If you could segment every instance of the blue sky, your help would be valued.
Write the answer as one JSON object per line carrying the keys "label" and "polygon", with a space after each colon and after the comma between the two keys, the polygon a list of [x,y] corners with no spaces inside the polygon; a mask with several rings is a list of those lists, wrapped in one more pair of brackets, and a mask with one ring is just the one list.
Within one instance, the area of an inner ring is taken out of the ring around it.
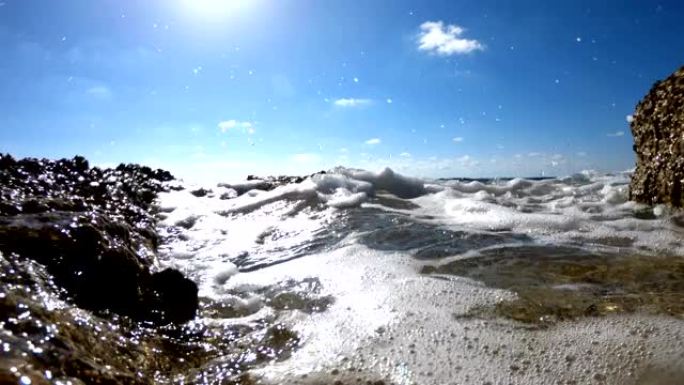
{"label": "blue sky", "polygon": [[307,173],[340,165],[374,169],[388,166],[404,173],[421,176],[510,176],[563,175],[584,169],[611,171],[633,168],[632,140],[626,118],[655,81],[668,75],[684,63],[684,4],[680,1],[574,1],[232,0],[0,0],[0,150],[19,156],[58,157],[82,154],[98,164],[140,162],[169,169],[186,178],[234,179],[248,174]]}

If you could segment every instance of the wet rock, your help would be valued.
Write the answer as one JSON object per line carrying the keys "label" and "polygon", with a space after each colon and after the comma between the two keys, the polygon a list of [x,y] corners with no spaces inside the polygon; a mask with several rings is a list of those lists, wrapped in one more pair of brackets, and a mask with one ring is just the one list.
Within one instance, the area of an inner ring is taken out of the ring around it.
{"label": "wet rock", "polygon": [[196,197],[204,197],[211,193],[212,191],[207,189],[201,188],[199,188],[199,189],[191,191],[191,194],[195,196]]}
{"label": "wet rock", "polygon": [[36,261],[45,266],[57,285],[65,290],[66,296],[78,306],[98,312],[112,312],[130,317],[135,320],[163,324],[171,322],[184,322],[194,318],[198,305],[196,285],[183,277],[180,272],[169,270],[159,273],[152,273],[159,239],[155,231],[155,219],[150,213],[158,192],[165,191],[164,183],[174,179],[169,172],[133,165],[121,165],[114,169],[90,168],[87,160],[82,157],[54,161],[30,158],[17,160],[8,155],[0,154],[0,252],[11,253]]}
{"label": "wet rock", "polygon": [[[17,384],[22,377],[30,379],[31,384],[153,384],[186,383],[255,384],[245,371],[252,367],[288,357],[299,344],[299,337],[283,325],[276,323],[245,325],[234,325],[221,322],[172,324],[152,329],[123,317],[99,317],[64,303],[58,296],[61,290],[42,264],[15,254],[5,255],[0,251],[0,372],[0,383]],[[174,304],[183,298],[175,297],[178,293],[162,287],[187,285],[188,281],[175,271],[167,270],[154,275],[153,281],[167,296],[163,301]]]}
{"label": "wet rock", "polygon": [[558,321],[620,313],[640,312],[650,314],[667,315],[680,318],[684,317],[684,260],[679,256],[605,255],[594,254],[579,248],[552,246],[519,246],[489,249],[474,257],[456,260],[437,266],[426,266],[421,270],[423,274],[452,275],[465,277],[479,281],[490,287],[513,291],[517,298],[500,302],[492,307],[487,306],[472,308],[468,316],[479,316],[492,314],[531,324],[551,324]]}
{"label": "wet rock", "polygon": [[222,183],[218,184],[219,187],[226,188],[233,190],[235,194],[228,193],[222,194],[221,199],[231,199],[235,197],[240,196],[253,189],[265,191],[270,191],[278,186],[271,181],[257,179],[250,175],[251,179],[250,180],[248,176],[248,181],[252,183],[244,184],[230,184]]}
{"label": "wet rock", "polygon": [[172,269],[166,269],[152,275],[152,286],[156,303],[151,307],[158,311],[159,317],[158,321],[165,323],[170,322],[181,323],[194,318],[199,307],[198,294],[198,289],[196,284],[182,275],[179,271]]}
{"label": "wet rock", "polygon": [[[252,185],[249,185],[250,189],[254,188],[266,191],[269,191],[277,187],[288,184],[295,183],[297,184],[302,182],[307,179],[307,177],[299,176],[284,176],[286,175],[261,177],[253,175],[248,175],[246,180],[250,182],[256,182]],[[233,186],[223,184],[224,187],[231,187]],[[237,193],[241,195],[240,191]]]}
{"label": "wet rock", "polygon": [[682,193],[682,186],[684,182],[684,66],[664,80],[656,82],[650,91],[637,106],[631,121],[631,128],[635,143],[634,148],[637,158],[637,165],[630,186],[630,199],[649,204],[663,203],[678,207],[684,206],[684,197]]}
{"label": "wet rock", "polygon": [[316,175],[321,175],[326,174],[326,171],[320,171],[308,176],[287,176],[283,175],[279,176],[272,176],[262,177],[249,174],[246,179],[247,183],[232,184],[224,183],[219,183],[218,187],[231,189],[232,191],[221,195],[220,199],[225,200],[240,196],[252,190],[270,191],[281,186],[294,183],[297,184],[302,183],[303,181]]}

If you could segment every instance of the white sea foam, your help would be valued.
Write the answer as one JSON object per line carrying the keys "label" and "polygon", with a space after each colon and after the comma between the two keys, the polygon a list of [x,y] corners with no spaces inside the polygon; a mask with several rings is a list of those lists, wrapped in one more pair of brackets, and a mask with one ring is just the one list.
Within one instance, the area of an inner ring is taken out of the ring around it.
{"label": "white sea foam", "polygon": [[[304,340],[301,348],[289,359],[259,370],[264,379],[276,383],[333,368],[352,367],[384,377],[397,384],[498,383],[516,376],[516,383],[537,384],[576,380],[579,372],[589,383],[593,377],[610,384],[630,383],[627,374],[606,369],[623,365],[617,353],[635,351],[660,352],[628,366],[636,378],[640,377],[641,365],[666,365],[668,354],[681,354],[683,330],[678,321],[659,317],[632,316],[585,320],[551,330],[525,330],[504,321],[494,326],[454,317],[472,308],[513,298],[514,293],[487,287],[470,279],[453,277],[434,278],[416,273],[424,264],[436,265],[474,256],[489,249],[514,245],[544,245],[572,247],[599,253],[684,255],[682,229],[663,206],[652,207],[628,201],[628,174],[606,175],[587,172],[560,179],[491,181],[425,181],[400,175],[388,169],[378,173],[340,168],[265,192],[259,182],[226,186],[217,193],[198,199],[187,190],[162,194],[162,235],[168,240],[160,249],[164,263],[180,268],[200,284],[200,295],[228,304],[249,323],[263,317],[276,318],[298,331]],[[320,313],[273,308],[273,292],[285,282],[302,282],[312,277],[321,285],[311,294],[335,298],[327,310]],[[627,337],[631,330],[640,330],[656,324],[659,332],[640,342]],[[573,356],[588,373],[569,367],[565,355]],[[581,286],[561,285],[560,289],[575,290]],[[237,194],[233,195],[220,196],[232,188]],[[309,379],[300,383],[316,383],[315,375]],[[523,373],[511,367],[528,368]]]}

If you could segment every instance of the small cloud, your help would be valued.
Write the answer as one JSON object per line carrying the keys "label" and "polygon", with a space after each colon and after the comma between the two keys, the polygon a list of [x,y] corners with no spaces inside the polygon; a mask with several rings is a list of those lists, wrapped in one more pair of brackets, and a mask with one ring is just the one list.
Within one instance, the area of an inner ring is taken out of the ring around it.
{"label": "small cloud", "polygon": [[250,135],[255,133],[255,131],[253,123],[248,121],[226,120],[227,121],[222,121],[218,123],[218,127],[221,131],[221,132],[225,133],[231,130],[235,130],[236,129],[241,130],[245,133],[250,134]]}
{"label": "small cloud", "polygon": [[85,91],[88,95],[96,99],[104,100],[109,99],[112,97],[112,93],[110,89],[108,87],[104,86],[94,86]]}
{"label": "small cloud", "polygon": [[626,116],[626,120],[628,123],[632,123],[634,120],[634,119],[633,115],[628,115]]}
{"label": "small cloud", "polygon": [[578,152],[575,154],[579,157],[586,157],[587,155],[587,153],[582,151]]}
{"label": "small cloud", "polygon": [[403,152],[399,155],[402,157],[406,158],[410,158],[412,155],[410,153],[406,152]]}
{"label": "small cloud", "polygon": [[451,140],[455,143],[460,143],[464,141],[463,137],[455,137]]}
{"label": "small cloud", "polygon": [[551,159],[554,160],[561,160],[565,157],[561,154],[555,154],[553,155],[552,155]]}
{"label": "small cloud", "polygon": [[478,161],[474,159],[469,155],[463,155],[463,156],[456,158],[456,163],[462,167],[466,167],[467,168],[471,167],[475,167],[479,165],[479,161]]}
{"label": "small cloud", "polygon": [[477,40],[466,39],[461,36],[465,30],[461,27],[457,25],[446,25],[441,21],[429,21],[424,23],[420,26],[419,41],[419,50],[428,52],[444,56],[449,56],[459,54],[465,54],[484,49],[484,46]]}
{"label": "small cloud", "polygon": [[371,100],[369,99],[357,98],[342,98],[334,101],[334,105],[340,107],[359,107],[366,106],[371,104]]}
{"label": "small cloud", "polygon": [[537,152],[531,152],[526,155],[529,157],[536,157],[541,156],[541,153]]}
{"label": "small cloud", "polygon": [[608,137],[621,137],[625,135],[624,131],[618,131],[616,132],[607,134]]}
{"label": "small cloud", "polygon": [[376,145],[381,143],[381,139],[377,138],[372,138],[365,141],[365,144],[370,145]]}
{"label": "small cloud", "polygon": [[344,154],[348,153],[348,149],[343,147],[344,148],[340,148],[338,151],[341,153],[345,153]]}
{"label": "small cloud", "polygon": [[393,102],[394,101],[390,98],[387,98],[386,101],[387,104],[392,104]]}

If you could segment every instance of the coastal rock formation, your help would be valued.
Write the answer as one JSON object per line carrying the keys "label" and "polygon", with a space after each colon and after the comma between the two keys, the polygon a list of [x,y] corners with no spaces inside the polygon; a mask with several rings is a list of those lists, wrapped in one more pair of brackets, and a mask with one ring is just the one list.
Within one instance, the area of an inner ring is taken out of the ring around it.
{"label": "coastal rock formation", "polygon": [[153,272],[158,241],[154,219],[151,212],[157,193],[164,190],[163,183],[174,179],[169,172],[132,165],[121,165],[114,169],[91,168],[86,160],[80,157],[55,161],[35,159],[16,160],[10,156],[0,154],[0,252],[30,259],[42,264],[54,278],[55,284],[65,291],[66,297],[80,307],[99,312],[112,312],[155,324],[182,323],[194,318],[198,307],[197,286],[177,271],[169,269],[159,272]]}
{"label": "coastal rock formation", "polygon": [[[159,192],[182,189],[168,172],[135,165],[121,165],[113,169],[92,168],[83,157],[59,160],[31,159],[18,160],[0,153],[0,384],[119,384],[142,385],[164,383],[187,383],[256,384],[247,370],[288,357],[301,344],[298,335],[273,316],[242,322],[223,322],[258,311],[198,296],[198,286],[176,269],[158,267],[157,249],[166,234],[157,232],[161,209],[154,203]],[[275,308],[311,310],[325,309],[329,302],[306,291],[293,292],[298,286],[294,283],[259,293]]]}
{"label": "coastal rock formation", "polygon": [[638,105],[631,121],[631,128],[635,143],[634,147],[637,157],[637,166],[632,178],[630,186],[630,199],[640,202],[652,204],[663,203],[676,207],[684,207],[684,197],[682,190],[684,183],[684,66],[666,79],[655,83],[651,90]]}

